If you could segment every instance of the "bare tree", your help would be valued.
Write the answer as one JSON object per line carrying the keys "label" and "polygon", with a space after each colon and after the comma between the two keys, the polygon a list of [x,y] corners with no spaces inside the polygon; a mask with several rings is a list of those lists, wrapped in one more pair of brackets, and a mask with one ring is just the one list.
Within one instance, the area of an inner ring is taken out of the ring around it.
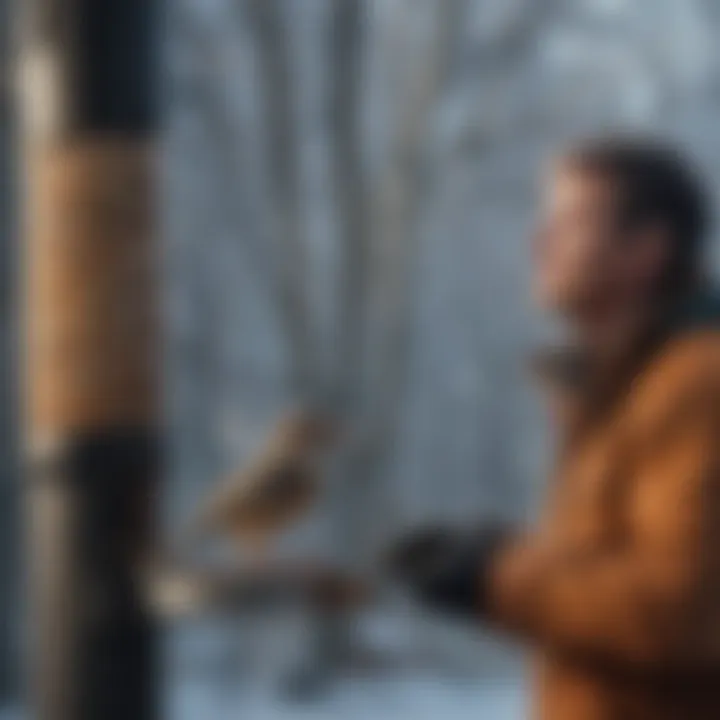
{"label": "bare tree", "polygon": [[279,0],[248,0],[249,17],[256,37],[257,56],[263,81],[261,86],[268,184],[271,206],[268,228],[268,234],[276,256],[274,281],[280,312],[280,318],[288,345],[287,357],[290,365],[290,388],[300,402],[313,402],[318,391],[314,374],[317,367],[314,356],[314,330],[310,322],[306,284],[308,279],[304,249],[304,215],[300,197],[300,186],[297,125],[295,120],[297,109],[293,92],[292,63],[288,48],[289,43]]}
{"label": "bare tree", "polygon": [[[360,257],[361,263],[350,262],[346,282],[356,290],[345,297],[359,307],[346,313],[348,325],[343,328],[347,342],[345,357],[366,360],[367,366],[345,380],[356,385],[345,390],[351,397],[361,395],[364,400],[356,406],[354,443],[350,447],[334,510],[337,538],[346,543],[347,559],[366,565],[381,538],[392,498],[386,487],[387,462],[391,454],[401,418],[413,336],[415,277],[420,238],[418,221],[432,184],[434,119],[447,86],[465,0],[453,0],[433,5],[433,34],[400,93],[387,161],[367,193],[351,185],[347,188],[355,199],[353,207],[338,206],[346,212],[344,244],[348,258]],[[356,93],[355,98],[336,94],[336,117],[343,118],[343,112],[358,115],[360,83],[344,77],[349,67],[360,65],[347,59],[354,46],[346,40],[352,13],[340,6],[337,19],[335,52],[336,84]],[[339,124],[334,137],[337,155],[355,161],[355,168],[336,175],[336,186],[343,187],[343,180],[360,177],[358,135]],[[366,218],[359,224],[355,220],[360,214]]]}

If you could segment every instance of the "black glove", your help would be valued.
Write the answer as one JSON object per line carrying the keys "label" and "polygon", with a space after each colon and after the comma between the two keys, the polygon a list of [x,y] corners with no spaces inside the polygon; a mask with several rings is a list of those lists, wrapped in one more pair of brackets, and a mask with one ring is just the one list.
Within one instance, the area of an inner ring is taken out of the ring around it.
{"label": "black glove", "polygon": [[471,529],[455,529],[436,527],[417,530],[395,543],[387,554],[385,565],[390,574],[408,587],[419,600],[446,612],[462,615],[482,615],[486,610],[488,599],[489,567],[497,551],[502,545],[509,534],[507,528],[498,524],[489,524]]}

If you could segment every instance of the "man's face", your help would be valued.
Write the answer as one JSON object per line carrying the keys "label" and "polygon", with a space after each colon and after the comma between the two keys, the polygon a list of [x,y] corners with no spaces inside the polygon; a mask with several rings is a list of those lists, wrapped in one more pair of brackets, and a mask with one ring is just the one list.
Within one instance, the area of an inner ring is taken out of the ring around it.
{"label": "man's face", "polygon": [[665,238],[651,227],[628,229],[619,221],[617,192],[613,180],[602,173],[561,162],[551,171],[543,204],[540,224],[535,235],[535,290],[539,304],[547,309],[569,315],[591,308],[645,296],[655,284],[664,267]]}

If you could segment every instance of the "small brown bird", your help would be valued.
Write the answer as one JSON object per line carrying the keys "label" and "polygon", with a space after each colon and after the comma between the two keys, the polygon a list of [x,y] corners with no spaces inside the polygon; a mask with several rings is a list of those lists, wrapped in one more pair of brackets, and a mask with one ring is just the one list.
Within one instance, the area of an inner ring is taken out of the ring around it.
{"label": "small brown bird", "polygon": [[253,552],[256,559],[262,558],[271,540],[306,512],[317,496],[320,484],[320,461],[337,437],[337,427],[333,420],[317,413],[302,410],[290,413],[281,419],[257,457],[244,469],[233,475],[214,492],[202,508],[192,528],[193,535],[227,537]]}

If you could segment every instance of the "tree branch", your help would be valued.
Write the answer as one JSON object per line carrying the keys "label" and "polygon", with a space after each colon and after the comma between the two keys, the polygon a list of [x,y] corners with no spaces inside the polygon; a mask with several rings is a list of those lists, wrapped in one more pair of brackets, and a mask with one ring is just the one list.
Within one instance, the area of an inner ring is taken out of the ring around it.
{"label": "tree branch", "polygon": [[276,257],[275,274],[276,291],[288,349],[291,389],[302,402],[313,402],[318,391],[315,374],[314,351],[314,333],[310,321],[306,283],[308,276],[304,245],[304,221],[301,202],[299,158],[296,116],[293,95],[292,61],[289,55],[287,34],[283,23],[278,0],[248,0],[249,17],[255,35],[259,67],[262,78],[263,121],[271,200],[273,208],[269,219]]}
{"label": "tree branch", "polygon": [[357,408],[362,385],[365,330],[365,307],[369,266],[369,225],[367,215],[367,190],[362,165],[362,143],[360,125],[362,110],[363,11],[361,0],[339,0],[334,3],[331,30],[332,71],[330,105],[332,125],[333,168],[339,242],[342,254],[339,266],[338,288],[337,343],[334,386],[331,391],[339,405],[347,412]]}

